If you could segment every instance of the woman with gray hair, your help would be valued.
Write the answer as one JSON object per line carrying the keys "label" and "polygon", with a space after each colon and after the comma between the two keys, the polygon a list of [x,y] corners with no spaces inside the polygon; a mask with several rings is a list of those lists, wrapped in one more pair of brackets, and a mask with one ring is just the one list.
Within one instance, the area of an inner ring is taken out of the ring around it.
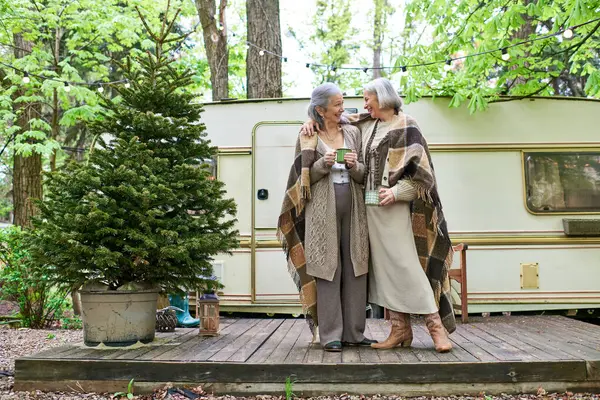
{"label": "woman with gray hair", "polygon": [[[362,153],[365,159],[365,197],[372,264],[369,273],[369,302],[382,306],[389,312],[392,328],[388,338],[382,343],[372,344],[373,348],[386,349],[398,346],[410,346],[413,338],[410,314],[425,315],[426,324],[438,352],[450,351],[452,346],[447,334],[455,329],[455,322],[451,300],[448,273],[452,260],[452,249],[437,188],[434,171],[427,144],[415,120],[401,111],[402,102],[389,80],[379,77],[364,87],[364,104],[367,114],[347,116],[361,130],[363,138]],[[303,132],[310,138],[313,121],[303,125]]]}
{"label": "woman with gray hair", "polygon": [[361,156],[362,144],[360,131],[355,127],[344,122],[344,104],[341,90],[330,82],[314,88],[308,110],[308,116],[317,123],[317,136],[298,135],[295,157],[290,173],[278,224],[278,237],[282,242],[288,261],[288,268],[299,290],[304,312],[314,333],[314,326],[318,324],[320,341],[325,351],[340,352],[343,345],[368,346],[377,342],[365,338],[364,332],[366,320],[367,284],[369,249],[366,227],[366,212],[362,191],[365,169]]}

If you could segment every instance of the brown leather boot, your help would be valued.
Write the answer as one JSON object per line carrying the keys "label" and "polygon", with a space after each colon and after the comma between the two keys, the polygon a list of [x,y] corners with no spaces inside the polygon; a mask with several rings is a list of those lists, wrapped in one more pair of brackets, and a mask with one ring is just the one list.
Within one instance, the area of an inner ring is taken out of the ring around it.
{"label": "brown leather boot", "polygon": [[443,325],[440,318],[439,313],[436,312],[425,316],[426,325],[433,340],[436,351],[441,353],[448,352],[452,349],[452,344],[448,337],[446,330]]}
{"label": "brown leather boot", "polygon": [[383,342],[371,344],[371,347],[377,349],[390,349],[399,345],[402,347],[408,347],[412,344],[413,336],[409,314],[392,311],[390,309],[389,313],[392,326],[391,331],[387,339]]}

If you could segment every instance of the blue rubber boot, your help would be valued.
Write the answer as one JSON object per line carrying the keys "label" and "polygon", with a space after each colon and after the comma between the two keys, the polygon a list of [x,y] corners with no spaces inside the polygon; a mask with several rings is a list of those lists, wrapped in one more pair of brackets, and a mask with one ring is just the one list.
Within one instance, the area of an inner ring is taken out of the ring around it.
{"label": "blue rubber boot", "polygon": [[186,328],[197,327],[199,326],[199,319],[192,317],[189,312],[189,298],[186,294],[185,298],[178,295],[172,295],[168,295],[169,301],[171,306],[176,307],[184,311],[176,311],[177,321],[177,326]]}

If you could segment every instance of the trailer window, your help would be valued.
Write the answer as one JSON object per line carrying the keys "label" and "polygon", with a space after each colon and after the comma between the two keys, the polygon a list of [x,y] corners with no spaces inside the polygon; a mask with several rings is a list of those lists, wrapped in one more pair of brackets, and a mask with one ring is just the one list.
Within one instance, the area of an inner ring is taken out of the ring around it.
{"label": "trailer window", "polygon": [[524,159],[526,187],[526,203],[530,211],[542,213],[563,212],[600,212],[600,152],[555,152],[549,153],[533,152],[524,154]]}

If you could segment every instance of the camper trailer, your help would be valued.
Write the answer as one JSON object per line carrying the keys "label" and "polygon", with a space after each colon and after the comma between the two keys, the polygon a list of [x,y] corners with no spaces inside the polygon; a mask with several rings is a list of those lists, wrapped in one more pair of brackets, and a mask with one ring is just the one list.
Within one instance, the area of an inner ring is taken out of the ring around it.
{"label": "camper trailer", "polygon": [[[593,315],[600,306],[600,100],[573,98],[546,98],[510,99],[490,105],[488,110],[470,115],[466,107],[448,108],[448,98],[425,98],[404,107],[404,111],[416,118],[429,144],[452,242],[466,244],[468,313],[558,310],[579,310]],[[221,296],[221,306],[224,311],[296,314],[301,312],[297,290],[288,274],[285,256],[274,234],[300,125],[307,117],[308,99],[271,99],[206,103],[202,117],[209,137],[218,150],[214,165],[215,176],[224,182],[228,194],[238,204],[237,223],[241,246],[230,254],[215,257],[214,270],[225,287]],[[352,97],[344,99],[350,112],[363,111],[362,98]],[[461,285],[456,285],[456,301],[460,302]]]}

